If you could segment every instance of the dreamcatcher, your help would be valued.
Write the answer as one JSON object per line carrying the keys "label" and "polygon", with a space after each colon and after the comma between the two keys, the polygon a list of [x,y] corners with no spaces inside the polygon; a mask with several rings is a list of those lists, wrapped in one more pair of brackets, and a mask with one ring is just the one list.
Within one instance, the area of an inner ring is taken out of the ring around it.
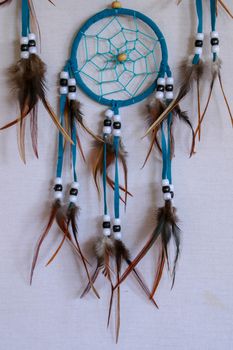
{"label": "dreamcatcher", "polygon": [[63,133],[65,137],[71,141],[68,135],[61,126],[53,110],[46,99],[46,91],[45,80],[46,66],[37,53],[36,35],[31,30],[31,21],[39,33],[39,28],[32,0],[22,0],[22,35],[20,41],[20,60],[9,69],[9,76],[11,84],[16,94],[20,109],[20,114],[17,118],[6,125],[0,128],[0,130],[4,130],[19,123],[19,149],[20,155],[23,161],[26,162],[25,151],[25,121],[28,116],[30,119],[30,125],[32,145],[36,157],[38,157],[37,136],[37,126],[38,102],[40,99],[45,108],[55,124]]}
{"label": "dreamcatcher", "polygon": [[[210,103],[215,82],[218,79],[226,106],[230,117],[231,124],[233,127],[233,116],[225,93],[221,76],[221,70],[222,62],[219,56],[219,35],[216,29],[217,7],[217,3],[226,8],[225,4],[222,1],[210,0],[210,8],[211,26],[210,41],[212,57],[211,63],[202,61],[202,54],[204,42],[203,23],[203,11],[202,0],[196,0],[196,9],[198,21],[198,25],[195,43],[194,55],[184,62],[182,69],[182,73],[183,75],[181,87],[177,96],[167,108],[153,124],[148,130],[146,134],[150,133],[167,115],[175,109],[180,102],[190,91],[195,83],[197,87],[197,98],[198,124],[194,135],[195,139],[198,135],[199,142],[201,138],[201,127]],[[200,84],[204,78],[204,74],[208,69],[210,65],[211,72],[210,87],[207,100],[202,113],[201,110]],[[192,153],[195,152],[193,143]]]}
{"label": "dreamcatcher", "polygon": [[[103,206],[102,233],[96,240],[93,251],[96,259],[96,267],[82,295],[86,295],[93,286],[100,272],[104,274],[111,288],[111,294],[108,319],[109,324],[115,291],[117,295],[117,315],[116,336],[118,340],[120,325],[120,282],[132,271],[139,285],[155,306],[154,293],[150,292],[135,266],[140,259],[131,261],[130,254],[122,239],[121,202],[126,205],[129,193],[127,183],[127,171],[126,152],[122,138],[122,121],[120,113],[120,109],[146,99],[155,91],[155,100],[149,107],[150,115],[156,120],[160,112],[166,108],[167,103],[173,99],[173,79],[168,63],[168,53],[165,39],[158,27],[151,19],[136,11],[122,8],[119,0],[112,3],[112,9],[107,9],[91,17],[79,30],[72,45],[71,55],[62,74],[60,108],[62,117],[66,103],[67,85],[67,79],[71,79],[73,85],[69,87],[68,104],[69,114],[79,121],[81,115],[76,93],[76,84],[91,98],[97,102],[108,107],[104,114],[102,137],[95,137],[95,154],[93,168],[93,175],[99,193],[103,192]],[[173,146],[173,136],[172,132],[173,114],[170,113],[167,119],[162,123],[160,128],[155,128],[151,146],[157,145],[162,154],[163,166],[162,188],[165,203],[164,208],[160,209],[158,217],[158,225],[143,255],[147,252],[156,240],[161,236],[163,263],[168,259],[167,246],[173,236],[177,249],[175,260],[175,265],[179,254],[179,232],[175,210],[172,203],[174,192],[171,173],[171,162]],[[64,234],[64,237],[69,239],[68,224],[73,222],[67,217],[64,225],[59,224],[59,218],[57,221]],[[176,113],[191,127],[187,116],[177,106]],[[61,192],[62,188],[59,171],[55,188]],[[113,208],[109,205],[108,194],[109,189],[113,194]],[[75,134],[71,120],[71,136],[74,143],[73,155],[75,151]],[[128,266],[127,273],[121,275],[123,262]],[[124,173],[124,185],[120,180],[120,169],[121,165]],[[112,179],[110,168],[114,166],[114,176]],[[51,220],[44,234],[46,235],[51,226]],[[60,150],[62,150],[61,133],[59,137]],[[53,210],[51,217],[53,222],[56,215]],[[160,275],[162,275],[161,262],[159,262]],[[100,179],[102,179],[102,191],[100,187]],[[76,167],[73,159],[73,172]],[[114,213],[112,218],[112,208]]]}

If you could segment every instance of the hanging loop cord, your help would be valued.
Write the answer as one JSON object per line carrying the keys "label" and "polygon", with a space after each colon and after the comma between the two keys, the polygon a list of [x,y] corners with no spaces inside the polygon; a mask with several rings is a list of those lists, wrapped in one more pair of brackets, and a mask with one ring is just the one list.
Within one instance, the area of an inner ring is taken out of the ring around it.
{"label": "hanging loop cord", "polygon": [[[198,25],[197,32],[198,34],[202,34],[203,32],[203,7],[202,0],[196,0],[196,9],[198,20]],[[200,59],[200,54],[198,54],[196,53],[193,58],[192,64],[198,64]],[[212,0],[215,1],[217,0]]]}
{"label": "hanging loop cord", "polygon": [[27,37],[30,31],[30,12],[29,7],[28,0],[22,0],[22,35],[23,37]]}
{"label": "hanging loop cord", "polygon": [[[211,20],[211,26],[212,32],[215,32],[216,30],[216,13],[217,7],[216,9],[217,3],[217,1],[215,0],[210,0],[210,4]],[[213,61],[215,62],[217,60],[218,56],[219,55],[215,52],[213,52]]]}
{"label": "hanging loop cord", "polygon": [[172,115],[170,112],[167,118],[167,142],[166,139],[164,128],[164,122],[162,123],[161,128],[161,135],[162,155],[163,165],[162,172],[162,180],[169,180],[169,184],[172,184],[172,171],[171,167],[172,163],[171,156],[171,131]]}
{"label": "hanging loop cord", "polygon": [[[64,139],[63,135],[60,130],[59,132],[58,139],[58,147],[57,164],[56,178],[60,178],[62,177],[62,173],[64,154]],[[64,117],[65,109],[67,98],[67,94],[60,94],[60,99],[59,103],[60,111],[60,123],[63,128],[64,126]],[[64,68],[63,70],[64,72],[68,72],[68,63]]]}

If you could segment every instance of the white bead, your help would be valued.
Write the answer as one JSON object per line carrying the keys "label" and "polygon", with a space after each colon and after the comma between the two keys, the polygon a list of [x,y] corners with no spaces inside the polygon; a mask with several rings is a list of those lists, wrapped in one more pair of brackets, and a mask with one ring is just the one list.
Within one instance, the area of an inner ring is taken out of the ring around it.
{"label": "white bead", "polygon": [[119,129],[113,129],[112,133],[113,133],[114,136],[116,136],[120,137],[121,135],[121,130]]}
{"label": "white bead", "polygon": [[104,228],[103,231],[103,235],[107,237],[109,237],[111,234],[111,229],[107,228]]}
{"label": "white bead", "polygon": [[167,77],[166,82],[167,85],[173,85],[174,84],[174,80],[173,77]]}
{"label": "white bead", "polygon": [[155,95],[156,99],[160,100],[164,98],[164,92],[160,91],[156,91]]}
{"label": "white bead", "polygon": [[27,51],[21,51],[20,57],[23,59],[28,59],[29,57],[29,52]]}
{"label": "white bead", "polygon": [[165,98],[169,100],[169,99],[172,100],[174,96],[173,92],[171,91],[166,91],[165,94]]}
{"label": "white bead", "polygon": [[110,119],[114,116],[114,112],[110,109],[109,109],[105,111],[105,116]]}
{"label": "white bead", "polygon": [[120,218],[114,218],[113,221],[113,225],[121,225],[121,221]]}
{"label": "white bead", "polygon": [[169,180],[167,179],[163,179],[162,182],[162,187],[167,186],[169,186]]}
{"label": "white bead", "polygon": [[196,36],[196,40],[202,40],[203,42],[204,38],[204,33],[197,33]]}
{"label": "white bead", "polygon": [[54,185],[62,185],[63,182],[61,177],[57,177],[56,179],[55,177]]}
{"label": "white bead", "polygon": [[76,100],[77,96],[76,92],[71,92],[67,94],[69,95],[68,96],[69,100]]}
{"label": "white bead", "polygon": [[29,33],[28,38],[30,40],[36,40],[36,36],[35,33]]}
{"label": "white bead", "polygon": [[202,55],[203,50],[202,47],[195,47],[195,51],[194,49],[195,54],[200,55]]}
{"label": "white bead", "polygon": [[170,184],[170,191],[173,192],[174,192],[174,185],[172,184]]}
{"label": "white bead", "polygon": [[31,46],[33,47],[29,47],[29,53],[32,54],[36,54],[37,53],[37,49],[36,46]]}
{"label": "white bead", "polygon": [[63,70],[60,74],[60,79],[69,79],[69,75],[68,72],[64,71]]}
{"label": "white bead", "polygon": [[78,199],[78,197],[73,195],[70,195],[69,198],[69,202],[71,203],[75,203],[73,204],[77,203]]}
{"label": "white bead", "polygon": [[171,193],[165,193],[164,192],[163,197],[165,201],[167,200],[171,200]]}
{"label": "white bead", "polygon": [[60,88],[60,92],[61,96],[63,94],[68,94],[68,87],[66,86],[61,86]]}
{"label": "white bead", "polygon": [[220,49],[219,45],[212,45],[211,48],[211,52],[214,53],[219,53]]}
{"label": "white bead", "polygon": [[214,38],[219,38],[219,33],[216,31],[212,31],[210,34],[211,39]]}
{"label": "white bead", "polygon": [[120,232],[115,232],[114,234],[114,238],[117,240],[121,241],[122,239],[122,233]]}
{"label": "white bead", "polygon": [[103,222],[110,222],[111,220],[110,216],[108,215],[103,215]]}
{"label": "white bead", "polygon": [[161,77],[157,79],[157,85],[164,85],[165,87],[165,78]]}
{"label": "white bead", "polygon": [[77,182],[73,182],[71,186],[71,188],[73,188],[79,190],[80,188],[80,184]]}
{"label": "white bead", "polygon": [[121,117],[118,113],[117,115],[114,115],[113,120],[114,118],[114,122],[121,122]]}
{"label": "white bead", "polygon": [[54,199],[62,199],[63,197],[63,192],[61,191],[55,191],[54,194]]}
{"label": "white bead", "polygon": [[69,80],[68,78],[68,85],[71,86],[76,86],[76,80],[74,78],[70,78]]}
{"label": "white bead", "polygon": [[29,41],[28,37],[21,37],[20,42],[20,44],[23,44],[21,45],[26,44],[27,45]]}
{"label": "white bead", "polygon": [[104,126],[103,129],[103,134],[111,134],[112,130],[111,126]]}

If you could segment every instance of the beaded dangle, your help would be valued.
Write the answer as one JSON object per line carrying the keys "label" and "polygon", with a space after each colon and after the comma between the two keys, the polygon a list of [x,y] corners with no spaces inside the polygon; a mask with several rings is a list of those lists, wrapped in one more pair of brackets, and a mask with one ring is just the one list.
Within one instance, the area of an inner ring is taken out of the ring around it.
{"label": "beaded dangle", "polygon": [[30,282],[32,283],[33,274],[39,255],[41,247],[45,239],[48,235],[54,222],[56,222],[58,229],[63,235],[61,242],[56,250],[46,265],[47,266],[55,259],[66,240],[70,244],[74,251],[80,259],[86,272],[90,285],[90,287],[98,298],[100,298],[90,278],[88,267],[89,263],[82,251],[79,243],[78,234],[77,219],[79,212],[78,200],[79,186],[77,179],[76,167],[77,149],[78,148],[84,160],[85,159],[79,136],[79,128],[80,126],[90,134],[95,135],[86,126],[83,120],[83,116],[80,108],[80,104],[77,100],[76,81],[69,72],[69,65],[66,65],[60,76],[60,123],[66,130],[72,141],[72,145],[70,147],[72,163],[72,167],[71,171],[73,175],[73,181],[69,187],[69,195],[68,204],[64,202],[63,179],[62,180],[64,157],[64,153],[66,149],[66,143],[64,139],[63,133],[59,130],[58,143],[58,152],[56,177],[54,183],[54,199],[48,223],[36,246],[31,269]]}
{"label": "beaded dangle", "polygon": [[[225,93],[220,72],[222,63],[219,57],[219,35],[216,29],[216,12],[217,14],[216,0],[210,0],[211,29],[210,38],[210,42],[212,55],[211,66],[211,80],[209,94],[203,112],[201,112],[200,93],[200,82],[203,78],[203,74],[209,67],[209,62],[204,62],[201,57],[202,55],[204,39],[203,26],[203,11],[202,0],[196,0],[196,9],[198,21],[198,28],[196,36],[194,55],[189,58],[184,64],[182,68],[182,72],[183,76],[181,86],[177,96],[161,114],[158,118],[150,127],[147,131],[146,135],[156,128],[168,115],[169,113],[174,112],[182,99],[189,93],[192,88],[194,83],[196,83],[197,89],[197,96],[198,124],[194,134],[194,139],[198,138],[200,142],[201,136],[201,127],[210,102],[215,81],[218,79],[224,99],[230,118],[233,127],[233,116]],[[195,141],[192,148],[191,154],[195,153]]]}
{"label": "beaded dangle", "polygon": [[28,0],[22,0],[22,35],[20,41],[20,60],[9,69],[9,76],[11,84],[16,94],[20,109],[20,115],[14,120],[1,127],[0,130],[4,130],[19,123],[19,153],[24,163],[26,162],[25,149],[25,137],[26,117],[30,118],[30,125],[31,137],[34,154],[38,159],[37,133],[38,103],[39,99],[43,104],[46,110],[52,119],[54,123],[67,139],[71,141],[67,133],[61,126],[57,117],[48,102],[46,96],[45,76],[46,70],[46,66],[37,53],[36,34],[31,32],[30,26],[31,18],[34,18],[32,9],[33,4]]}
{"label": "beaded dangle", "polygon": [[[167,118],[162,121],[157,127],[152,129],[151,144],[143,166],[146,164],[153,149],[157,149],[162,154],[162,184],[161,188],[165,205],[157,210],[156,220],[157,224],[152,234],[147,242],[134,259],[131,264],[122,275],[114,288],[116,288],[128,277],[131,272],[146,255],[155,244],[159,243],[159,257],[156,266],[157,266],[152,289],[149,298],[153,298],[161,280],[166,261],[168,269],[171,273],[173,287],[175,280],[177,263],[180,252],[180,230],[178,226],[178,219],[174,202],[174,187],[172,179],[172,160],[174,152],[174,138],[172,130],[173,122],[177,115],[190,127],[193,136],[194,132],[192,126],[185,112],[182,112],[178,104],[173,112],[168,114]],[[149,123],[152,125],[160,116],[167,107],[173,100],[174,80],[171,71],[167,65],[166,70],[160,72],[154,97],[148,107],[149,117]],[[171,239],[173,239],[175,246],[175,256],[172,270],[170,267],[170,261],[168,252]],[[192,149],[194,140],[193,138]]]}

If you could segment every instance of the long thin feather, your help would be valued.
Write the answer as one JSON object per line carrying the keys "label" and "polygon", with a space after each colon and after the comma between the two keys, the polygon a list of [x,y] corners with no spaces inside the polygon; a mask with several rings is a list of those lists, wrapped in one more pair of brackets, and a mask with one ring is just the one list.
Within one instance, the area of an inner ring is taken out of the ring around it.
{"label": "long thin feather", "polygon": [[33,258],[30,275],[30,284],[32,284],[32,281],[34,272],[38,258],[41,246],[42,246],[44,240],[47,236],[53,224],[56,217],[58,211],[61,207],[61,203],[58,199],[57,201],[55,201],[52,207],[48,223],[44,231],[39,239],[35,249],[35,252]]}
{"label": "long thin feather", "polygon": [[78,239],[78,229],[76,221],[77,214],[78,216],[79,209],[77,206],[72,203],[71,202],[67,211],[67,226],[69,227],[70,223],[71,225],[72,231],[75,241],[76,244],[81,257],[84,268],[88,279],[92,289],[97,298],[101,298],[100,297],[91,280],[91,279],[88,268],[86,263],[86,259],[81,249]]}

